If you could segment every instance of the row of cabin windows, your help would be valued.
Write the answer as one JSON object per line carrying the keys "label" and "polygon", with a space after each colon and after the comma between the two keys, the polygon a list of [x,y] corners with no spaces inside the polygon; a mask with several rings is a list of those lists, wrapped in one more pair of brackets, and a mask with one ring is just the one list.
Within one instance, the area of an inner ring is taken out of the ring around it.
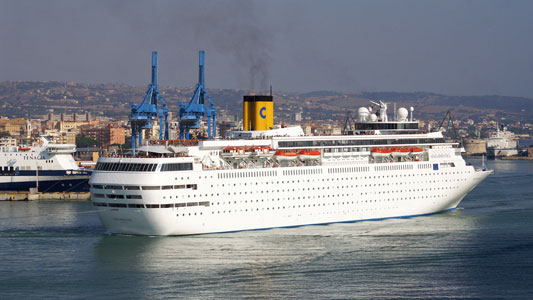
{"label": "row of cabin windows", "polygon": [[375,166],[374,169],[376,171],[383,171],[400,170],[411,170],[414,168],[413,165],[385,165],[383,166]]}
{"label": "row of cabin windows", "polygon": [[291,175],[305,175],[322,174],[322,169],[299,169],[295,170],[284,170],[283,173],[284,176]]}
{"label": "row of cabin windows", "polygon": [[419,169],[429,169],[433,168],[432,164],[428,163],[421,163],[423,164],[418,164],[417,167]]}
{"label": "row of cabin windows", "polygon": [[277,172],[275,171],[241,171],[243,172],[238,172],[224,173],[218,174],[218,179],[229,179],[238,178],[255,177],[276,176],[277,176]]}
{"label": "row of cabin windows", "polygon": [[203,202],[195,202],[181,203],[159,204],[137,204],[115,203],[97,202],[93,202],[93,206],[106,207],[139,208],[174,208],[190,207],[203,206],[207,207],[211,205],[209,201],[205,201]]}
{"label": "row of cabin windows", "polygon": [[328,173],[338,173],[355,172],[369,172],[369,167],[345,167],[343,168],[328,168]]}
{"label": "row of cabin windows", "polygon": [[94,189],[125,190],[161,190],[184,189],[188,189],[197,190],[197,184],[189,184],[185,185],[175,185],[153,186],[133,186],[111,185],[94,185],[90,186]]}
{"label": "row of cabin windows", "polygon": [[443,138],[431,138],[409,139],[381,139],[365,140],[357,139],[349,140],[345,139],[339,140],[321,140],[299,141],[279,141],[277,145],[281,148],[290,147],[295,147],[299,148],[304,147],[325,147],[329,146],[368,145],[389,145],[412,144],[426,144],[443,143],[445,142]]}

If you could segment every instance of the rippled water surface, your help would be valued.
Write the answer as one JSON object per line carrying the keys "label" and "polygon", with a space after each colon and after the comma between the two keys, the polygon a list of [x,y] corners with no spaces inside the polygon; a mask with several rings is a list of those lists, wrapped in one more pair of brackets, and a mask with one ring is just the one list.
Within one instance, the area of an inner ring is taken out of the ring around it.
{"label": "rippled water surface", "polygon": [[[458,210],[424,217],[367,222],[184,237],[146,237],[106,235],[90,203],[68,202],[0,202],[0,299],[159,299],[182,298],[208,299],[261,298],[327,299],[331,298],[384,299],[533,299],[533,163],[525,161],[488,161],[487,166],[497,171],[464,199]],[[479,166],[480,160],[470,160]]]}

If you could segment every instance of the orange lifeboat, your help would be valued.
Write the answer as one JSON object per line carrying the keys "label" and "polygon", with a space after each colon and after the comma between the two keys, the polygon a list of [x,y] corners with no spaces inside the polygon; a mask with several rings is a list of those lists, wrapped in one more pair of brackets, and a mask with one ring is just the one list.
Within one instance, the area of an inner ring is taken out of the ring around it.
{"label": "orange lifeboat", "polygon": [[394,147],[390,150],[392,151],[391,153],[393,157],[403,157],[408,156],[410,152],[411,152],[409,148],[401,147]]}
{"label": "orange lifeboat", "polygon": [[389,148],[379,148],[375,147],[377,148],[372,148],[371,153],[372,156],[377,157],[388,157],[390,154],[391,156],[392,150]]}
{"label": "orange lifeboat", "polygon": [[303,161],[310,160],[315,160],[320,158],[321,154],[319,151],[314,150],[302,150],[298,152],[298,158]]}
{"label": "orange lifeboat", "polygon": [[28,151],[32,149],[28,147],[22,147],[20,144],[18,147],[19,152],[20,151]]}
{"label": "orange lifeboat", "polygon": [[412,147],[408,150],[410,150],[410,154],[415,156],[418,155],[422,154],[423,150],[417,147]]}
{"label": "orange lifeboat", "polygon": [[288,152],[280,150],[277,150],[274,155],[275,159],[279,161],[290,161],[294,160],[298,157],[298,153],[294,152]]}

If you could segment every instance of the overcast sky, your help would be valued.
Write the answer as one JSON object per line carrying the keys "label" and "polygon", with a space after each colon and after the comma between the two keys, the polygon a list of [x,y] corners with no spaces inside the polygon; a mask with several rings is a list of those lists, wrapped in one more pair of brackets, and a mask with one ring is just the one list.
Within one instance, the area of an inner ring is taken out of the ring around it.
{"label": "overcast sky", "polygon": [[151,50],[159,51],[159,84],[166,86],[183,87],[195,85],[197,78],[198,50],[206,50],[206,82],[208,88],[230,88],[266,90],[271,83],[275,90],[294,91],[336,90],[349,92],[368,91],[423,91],[450,94],[494,94],[533,97],[533,1],[452,1],[355,1],[272,0],[268,1],[86,1],[60,0],[42,1],[0,0],[0,81],[49,80],[101,83],[107,82],[146,85],[150,80]]}

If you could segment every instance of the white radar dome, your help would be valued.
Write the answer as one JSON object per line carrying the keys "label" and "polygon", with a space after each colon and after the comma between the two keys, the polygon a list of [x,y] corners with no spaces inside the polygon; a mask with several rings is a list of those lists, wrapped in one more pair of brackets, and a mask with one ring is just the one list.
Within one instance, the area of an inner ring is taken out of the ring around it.
{"label": "white radar dome", "polygon": [[370,115],[370,119],[372,122],[376,122],[378,119],[377,115],[376,114],[372,114]]}
{"label": "white radar dome", "polygon": [[366,121],[369,116],[369,110],[365,107],[360,107],[357,112],[359,120],[362,121]]}
{"label": "white radar dome", "polygon": [[367,116],[369,113],[369,112],[368,108],[364,107],[359,107],[358,110],[358,115],[366,114]]}
{"label": "white radar dome", "polygon": [[398,109],[397,114],[398,120],[403,121],[405,121],[407,118],[409,113],[407,109],[403,107],[402,107]]}

